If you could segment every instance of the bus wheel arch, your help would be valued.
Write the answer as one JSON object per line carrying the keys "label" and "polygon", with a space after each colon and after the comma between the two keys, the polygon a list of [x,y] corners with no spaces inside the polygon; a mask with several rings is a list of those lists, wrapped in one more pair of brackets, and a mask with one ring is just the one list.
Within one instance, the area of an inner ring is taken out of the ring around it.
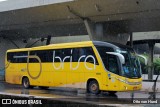
{"label": "bus wheel arch", "polygon": [[87,93],[98,94],[100,93],[100,89],[99,82],[94,78],[90,78],[89,80],[88,78],[87,85]]}
{"label": "bus wheel arch", "polygon": [[22,79],[22,84],[23,88],[27,89],[31,87],[30,84],[29,78],[27,76],[23,76]]}

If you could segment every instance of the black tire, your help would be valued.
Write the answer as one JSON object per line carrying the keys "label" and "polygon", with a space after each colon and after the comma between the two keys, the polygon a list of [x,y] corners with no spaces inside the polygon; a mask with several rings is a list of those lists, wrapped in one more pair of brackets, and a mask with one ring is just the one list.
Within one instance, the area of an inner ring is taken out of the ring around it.
{"label": "black tire", "polygon": [[95,80],[93,80],[89,82],[88,89],[89,93],[96,94],[96,95],[100,93],[99,86],[98,82]]}
{"label": "black tire", "polygon": [[114,95],[117,91],[109,91],[107,92],[111,95]]}
{"label": "black tire", "polygon": [[24,78],[23,78],[22,82],[23,88],[28,89],[30,88],[30,83],[28,78],[26,77]]}
{"label": "black tire", "polygon": [[50,87],[44,86],[39,86],[40,89],[48,89]]}

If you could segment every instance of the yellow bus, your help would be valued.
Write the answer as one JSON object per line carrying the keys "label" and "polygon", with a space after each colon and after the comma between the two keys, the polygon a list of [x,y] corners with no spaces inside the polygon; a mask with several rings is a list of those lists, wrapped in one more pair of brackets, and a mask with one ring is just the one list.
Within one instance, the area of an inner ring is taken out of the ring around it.
{"label": "yellow bus", "polygon": [[18,84],[22,84],[24,88],[30,88],[36,86],[43,88],[54,87],[68,87],[86,89],[90,93],[97,94],[101,91],[107,91],[110,93],[115,93],[118,91],[123,91],[140,90],[142,86],[141,67],[138,59],[133,49],[127,46],[123,45],[105,42],[99,41],[85,41],[83,42],[75,42],[69,43],[53,44],[45,46],[34,47],[32,48],[14,49],[8,50],[6,54],[6,64],[10,65],[5,69],[5,79],[7,83]]}

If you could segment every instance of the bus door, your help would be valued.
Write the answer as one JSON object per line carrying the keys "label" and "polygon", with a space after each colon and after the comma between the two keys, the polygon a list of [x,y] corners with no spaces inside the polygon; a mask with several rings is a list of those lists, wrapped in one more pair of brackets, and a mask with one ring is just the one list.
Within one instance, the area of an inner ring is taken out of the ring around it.
{"label": "bus door", "polygon": [[112,91],[119,89],[120,85],[121,85],[119,80],[116,78],[119,78],[119,75],[120,69],[118,65],[119,63],[118,64],[118,60],[117,56],[108,54],[107,57],[108,55],[108,62],[107,66],[108,72],[108,77],[107,75],[108,79],[107,78],[108,82],[108,90],[114,90]]}
{"label": "bus door", "polygon": [[103,76],[103,78],[104,84],[102,84],[108,87],[105,87],[109,90],[117,89],[119,85],[119,80],[118,82],[116,78],[119,76],[119,64],[118,66],[119,62],[117,61],[119,61],[117,56],[115,55],[105,53],[108,52],[114,52],[113,48],[104,46],[96,46],[97,49],[99,53],[103,63],[104,67],[107,71]]}

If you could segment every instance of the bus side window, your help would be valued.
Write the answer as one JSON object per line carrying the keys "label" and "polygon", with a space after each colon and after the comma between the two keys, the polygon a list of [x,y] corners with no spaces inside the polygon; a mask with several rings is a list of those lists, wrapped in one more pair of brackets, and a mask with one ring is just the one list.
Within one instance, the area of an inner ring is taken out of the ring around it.
{"label": "bus side window", "polygon": [[10,51],[8,54],[7,52],[7,61],[11,62],[12,64],[13,60],[13,55]]}
{"label": "bus side window", "polygon": [[[93,57],[89,57],[86,61],[86,62],[93,63],[94,64],[95,63],[97,65],[99,65],[97,59],[93,50],[92,47],[83,48],[85,49],[85,55],[87,56],[91,56]],[[95,61],[96,62],[94,62],[94,61]]]}
{"label": "bus side window", "polygon": [[[30,55],[33,55],[34,57],[34,55],[39,57],[42,63],[43,62],[52,62],[53,53],[52,55],[53,51],[49,50],[39,50],[37,51],[32,51],[31,50]],[[29,61],[31,63],[39,63],[39,61],[35,58],[30,58]]]}
{"label": "bus side window", "polygon": [[49,62],[49,58],[50,60],[52,56],[52,54],[50,54],[50,50],[44,50],[40,51],[37,51],[36,54],[41,60],[41,62]]}
{"label": "bus side window", "polygon": [[96,46],[97,49],[101,58],[106,69],[108,70],[108,54],[107,56],[106,52],[114,52],[113,48],[108,47],[104,46]]}
{"label": "bus side window", "polygon": [[14,54],[10,52],[8,53],[7,54],[7,61],[8,61],[12,63],[14,62],[13,54],[14,56]]}
{"label": "bus side window", "polygon": [[[29,63],[38,63],[38,60],[35,58],[29,58]],[[37,51],[30,51],[30,56],[37,56]]]}
{"label": "bus side window", "polygon": [[117,57],[113,55],[108,55],[108,70],[113,73],[118,74],[119,74],[119,70],[118,66]]}
{"label": "bus side window", "polygon": [[72,49],[63,49],[63,59],[66,57],[70,57],[68,58],[67,58],[63,61],[66,62],[70,62],[71,50]]}
{"label": "bus side window", "polygon": [[[59,57],[60,57],[62,61],[63,59],[63,50],[61,49],[56,49],[55,51],[54,49],[55,55],[55,57]],[[61,61],[57,58],[54,59],[54,62],[59,62]]]}
{"label": "bus side window", "polygon": [[[74,48],[73,51],[72,61],[74,62],[78,62],[79,58],[81,57],[83,58],[80,59],[80,62],[84,62],[85,60],[85,58],[88,57],[86,61],[86,62],[93,63],[94,65],[94,58],[95,60],[95,64],[97,64],[98,66],[98,62],[93,50],[92,47],[85,47],[81,48]],[[88,55],[92,56],[92,58],[87,56],[90,56]],[[84,57],[81,56],[86,56]]]}
{"label": "bus side window", "polygon": [[[15,55],[18,56],[22,56],[22,58],[17,58],[17,61],[16,59],[17,63],[27,63],[27,57],[25,56],[28,56],[28,52],[19,52]],[[23,56],[24,56],[24,57],[23,58]]]}
{"label": "bus side window", "polygon": [[[84,49],[82,48],[75,48],[73,49],[72,58],[72,62],[78,62],[79,58],[84,55],[85,55]],[[86,59],[82,58],[81,57],[80,62],[84,62],[84,60]]]}
{"label": "bus side window", "polygon": [[79,50],[80,49],[77,48],[73,49],[72,58],[72,62],[78,62],[79,56]]}
{"label": "bus side window", "polygon": [[[25,56],[28,56],[28,52],[27,51],[25,52],[11,52],[7,53],[7,60],[11,62],[12,63],[27,63],[27,57]],[[23,56],[24,56],[24,57],[23,58]]]}
{"label": "bus side window", "polygon": [[46,59],[47,61],[45,62],[53,62],[53,50],[47,50]]}

